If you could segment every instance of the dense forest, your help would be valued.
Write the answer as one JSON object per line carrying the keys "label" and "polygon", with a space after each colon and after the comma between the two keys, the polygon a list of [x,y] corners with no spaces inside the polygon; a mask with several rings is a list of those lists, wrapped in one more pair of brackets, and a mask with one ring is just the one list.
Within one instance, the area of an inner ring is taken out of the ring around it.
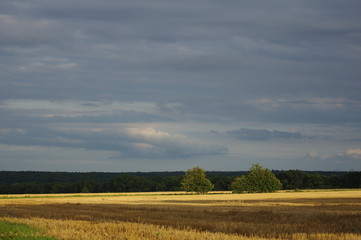
{"label": "dense forest", "polygon": [[[87,173],[77,172],[72,173],[68,172],[48,172],[26,171],[0,171],[0,194],[19,194],[42,193],[87,193],[116,192],[141,192],[164,191],[175,191],[180,190],[180,185],[184,172],[141,172],[119,173],[113,173],[91,172]],[[290,170],[286,171],[272,171],[281,182],[284,189],[322,189],[345,188],[361,188],[361,172],[309,172],[297,170]],[[206,172],[208,179],[215,185],[214,191],[225,191],[230,190],[230,184],[235,178],[248,173],[247,171],[229,172],[216,171]]]}

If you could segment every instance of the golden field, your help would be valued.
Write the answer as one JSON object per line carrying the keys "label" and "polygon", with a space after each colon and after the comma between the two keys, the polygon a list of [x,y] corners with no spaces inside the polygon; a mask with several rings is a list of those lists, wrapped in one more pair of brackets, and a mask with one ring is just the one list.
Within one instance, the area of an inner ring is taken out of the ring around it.
{"label": "golden field", "polygon": [[361,190],[337,191],[284,192],[261,194],[230,194],[226,192],[201,195],[188,195],[181,192],[169,193],[91,194],[23,195],[0,195],[0,221],[20,222],[25,223],[40,229],[47,235],[66,240],[85,239],[101,240],[106,239],[201,239],[241,239],[245,240],[270,239],[286,239],[301,240],[305,239],[322,240],[352,240],[361,239]]}

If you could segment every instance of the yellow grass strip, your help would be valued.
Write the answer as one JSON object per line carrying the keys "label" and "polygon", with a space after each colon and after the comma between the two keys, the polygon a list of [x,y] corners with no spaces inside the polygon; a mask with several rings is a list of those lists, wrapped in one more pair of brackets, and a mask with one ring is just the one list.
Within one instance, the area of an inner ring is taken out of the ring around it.
{"label": "yellow grass strip", "polygon": [[[355,190],[336,191],[332,190],[318,191],[292,192],[263,193],[251,194],[223,194],[207,194],[203,195],[195,194],[185,194],[185,192],[171,192],[149,193],[115,193],[93,194],[49,194],[13,195],[0,195],[0,205],[13,204],[29,204],[72,203],[105,204],[115,204],[119,203],[134,204],[163,204],[167,203],[176,204],[189,204],[193,205],[206,204],[218,204],[220,202],[232,204],[232,202],[237,204],[242,201],[252,200],[261,202],[266,200],[291,199],[307,199],[311,198],[316,199],[343,198],[361,198],[361,189]],[[13,199],[9,197],[17,197]]]}

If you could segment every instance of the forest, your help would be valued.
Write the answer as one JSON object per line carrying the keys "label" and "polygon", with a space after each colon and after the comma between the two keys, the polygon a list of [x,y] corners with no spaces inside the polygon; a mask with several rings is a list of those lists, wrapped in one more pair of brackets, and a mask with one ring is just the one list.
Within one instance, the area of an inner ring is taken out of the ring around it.
{"label": "forest", "polygon": [[[0,194],[20,194],[43,193],[93,193],[116,192],[145,192],[168,191],[176,191],[180,190],[180,184],[185,172],[180,171],[172,172],[139,172],[117,173],[95,172],[51,172],[29,171],[0,171]],[[273,170],[274,175],[281,181],[284,190],[310,189],[328,189],[351,188],[361,188],[361,172],[333,172],[289,170],[285,171],[279,171]],[[230,190],[230,185],[234,180],[237,177],[247,174],[247,171],[208,171],[206,174],[208,178],[214,185],[214,191],[226,191]]]}

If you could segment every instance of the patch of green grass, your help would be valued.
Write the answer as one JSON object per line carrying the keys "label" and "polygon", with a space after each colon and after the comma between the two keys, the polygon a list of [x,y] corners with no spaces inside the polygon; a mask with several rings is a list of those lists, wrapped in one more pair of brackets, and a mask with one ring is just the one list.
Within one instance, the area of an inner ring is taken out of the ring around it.
{"label": "patch of green grass", "polygon": [[18,223],[4,222],[0,222],[0,239],[3,240],[52,240],[56,240],[56,238],[52,237],[41,236],[41,233],[36,229],[29,226],[25,224]]}

